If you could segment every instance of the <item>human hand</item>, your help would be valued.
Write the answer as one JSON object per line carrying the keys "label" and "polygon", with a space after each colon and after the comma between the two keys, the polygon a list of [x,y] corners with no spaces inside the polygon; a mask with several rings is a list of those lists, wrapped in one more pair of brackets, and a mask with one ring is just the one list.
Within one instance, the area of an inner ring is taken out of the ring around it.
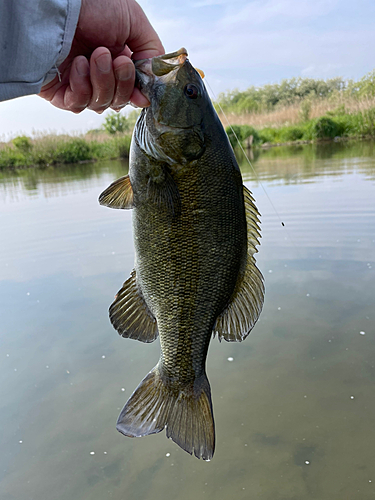
{"label": "human hand", "polygon": [[148,106],[149,102],[134,85],[135,79],[135,69],[132,60],[147,58],[163,54],[164,49],[158,36],[141,8],[135,0],[82,0],[80,15],[69,55],[59,67],[60,79],[58,75],[47,85],[43,86],[39,95],[52,103],[56,107],[78,113],[88,108],[100,113],[109,107],[115,110],[120,110],[130,101],[140,107]]}

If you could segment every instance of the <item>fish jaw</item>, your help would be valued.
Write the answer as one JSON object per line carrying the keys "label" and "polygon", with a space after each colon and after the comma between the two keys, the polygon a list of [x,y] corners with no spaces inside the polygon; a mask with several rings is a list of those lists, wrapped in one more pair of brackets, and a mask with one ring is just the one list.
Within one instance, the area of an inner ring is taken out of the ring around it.
{"label": "fish jaw", "polygon": [[151,58],[135,61],[136,77],[136,84],[142,93],[150,100],[150,89],[161,79],[161,83],[165,84],[175,79],[177,72],[185,62],[187,59],[187,52],[185,48],[182,48],[175,52]]}

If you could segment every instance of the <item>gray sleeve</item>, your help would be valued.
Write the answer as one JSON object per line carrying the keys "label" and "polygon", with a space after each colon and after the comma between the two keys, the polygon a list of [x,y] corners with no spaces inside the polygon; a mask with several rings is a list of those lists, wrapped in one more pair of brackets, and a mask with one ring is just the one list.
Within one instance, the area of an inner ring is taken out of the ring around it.
{"label": "gray sleeve", "polygon": [[57,73],[57,67],[62,63],[69,53],[78,20],[82,0],[0,0],[0,101],[6,100],[21,96],[38,93],[43,85],[52,80]]}

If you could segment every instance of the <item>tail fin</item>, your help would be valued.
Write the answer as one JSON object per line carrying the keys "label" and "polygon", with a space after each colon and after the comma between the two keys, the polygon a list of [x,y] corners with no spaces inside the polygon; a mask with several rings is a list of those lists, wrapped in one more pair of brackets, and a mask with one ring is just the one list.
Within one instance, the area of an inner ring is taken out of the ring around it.
{"label": "tail fin", "polygon": [[166,427],[167,436],[187,452],[205,460],[210,460],[213,456],[215,444],[215,435],[210,386],[205,373],[190,386],[178,390],[163,381],[157,365],[143,380],[126,403],[119,416],[117,423],[117,430],[126,436],[133,437],[139,437],[160,432]]}

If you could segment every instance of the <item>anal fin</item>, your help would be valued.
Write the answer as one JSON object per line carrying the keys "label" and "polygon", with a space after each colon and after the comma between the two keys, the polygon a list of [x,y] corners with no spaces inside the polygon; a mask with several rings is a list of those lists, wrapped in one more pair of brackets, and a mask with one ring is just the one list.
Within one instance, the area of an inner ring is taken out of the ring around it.
{"label": "anal fin", "polygon": [[249,190],[243,186],[245,208],[247,224],[247,248],[246,261],[242,271],[238,277],[235,289],[229,304],[217,319],[213,331],[213,335],[217,334],[220,341],[223,339],[227,341],[235,341],[239,342],[245,339],[248,335],[258,319],[263,306],[265,289],[263,276],[257,267],[254,255],[257,252],[256,245],[259,245],[260,232],[259,223],[259,213],[254,203],[254,200]]}
{"label": "anal fin", "polygon": [[158,329],[156,320],[150,311],[139,290],[136,281],[136,272],[133,270],[130,277],[124,284],[116,296],[115,300],[109,308],[109,314],[111,323],[121,336],[137,340],[148,343],[154,341],[158,335]]}

